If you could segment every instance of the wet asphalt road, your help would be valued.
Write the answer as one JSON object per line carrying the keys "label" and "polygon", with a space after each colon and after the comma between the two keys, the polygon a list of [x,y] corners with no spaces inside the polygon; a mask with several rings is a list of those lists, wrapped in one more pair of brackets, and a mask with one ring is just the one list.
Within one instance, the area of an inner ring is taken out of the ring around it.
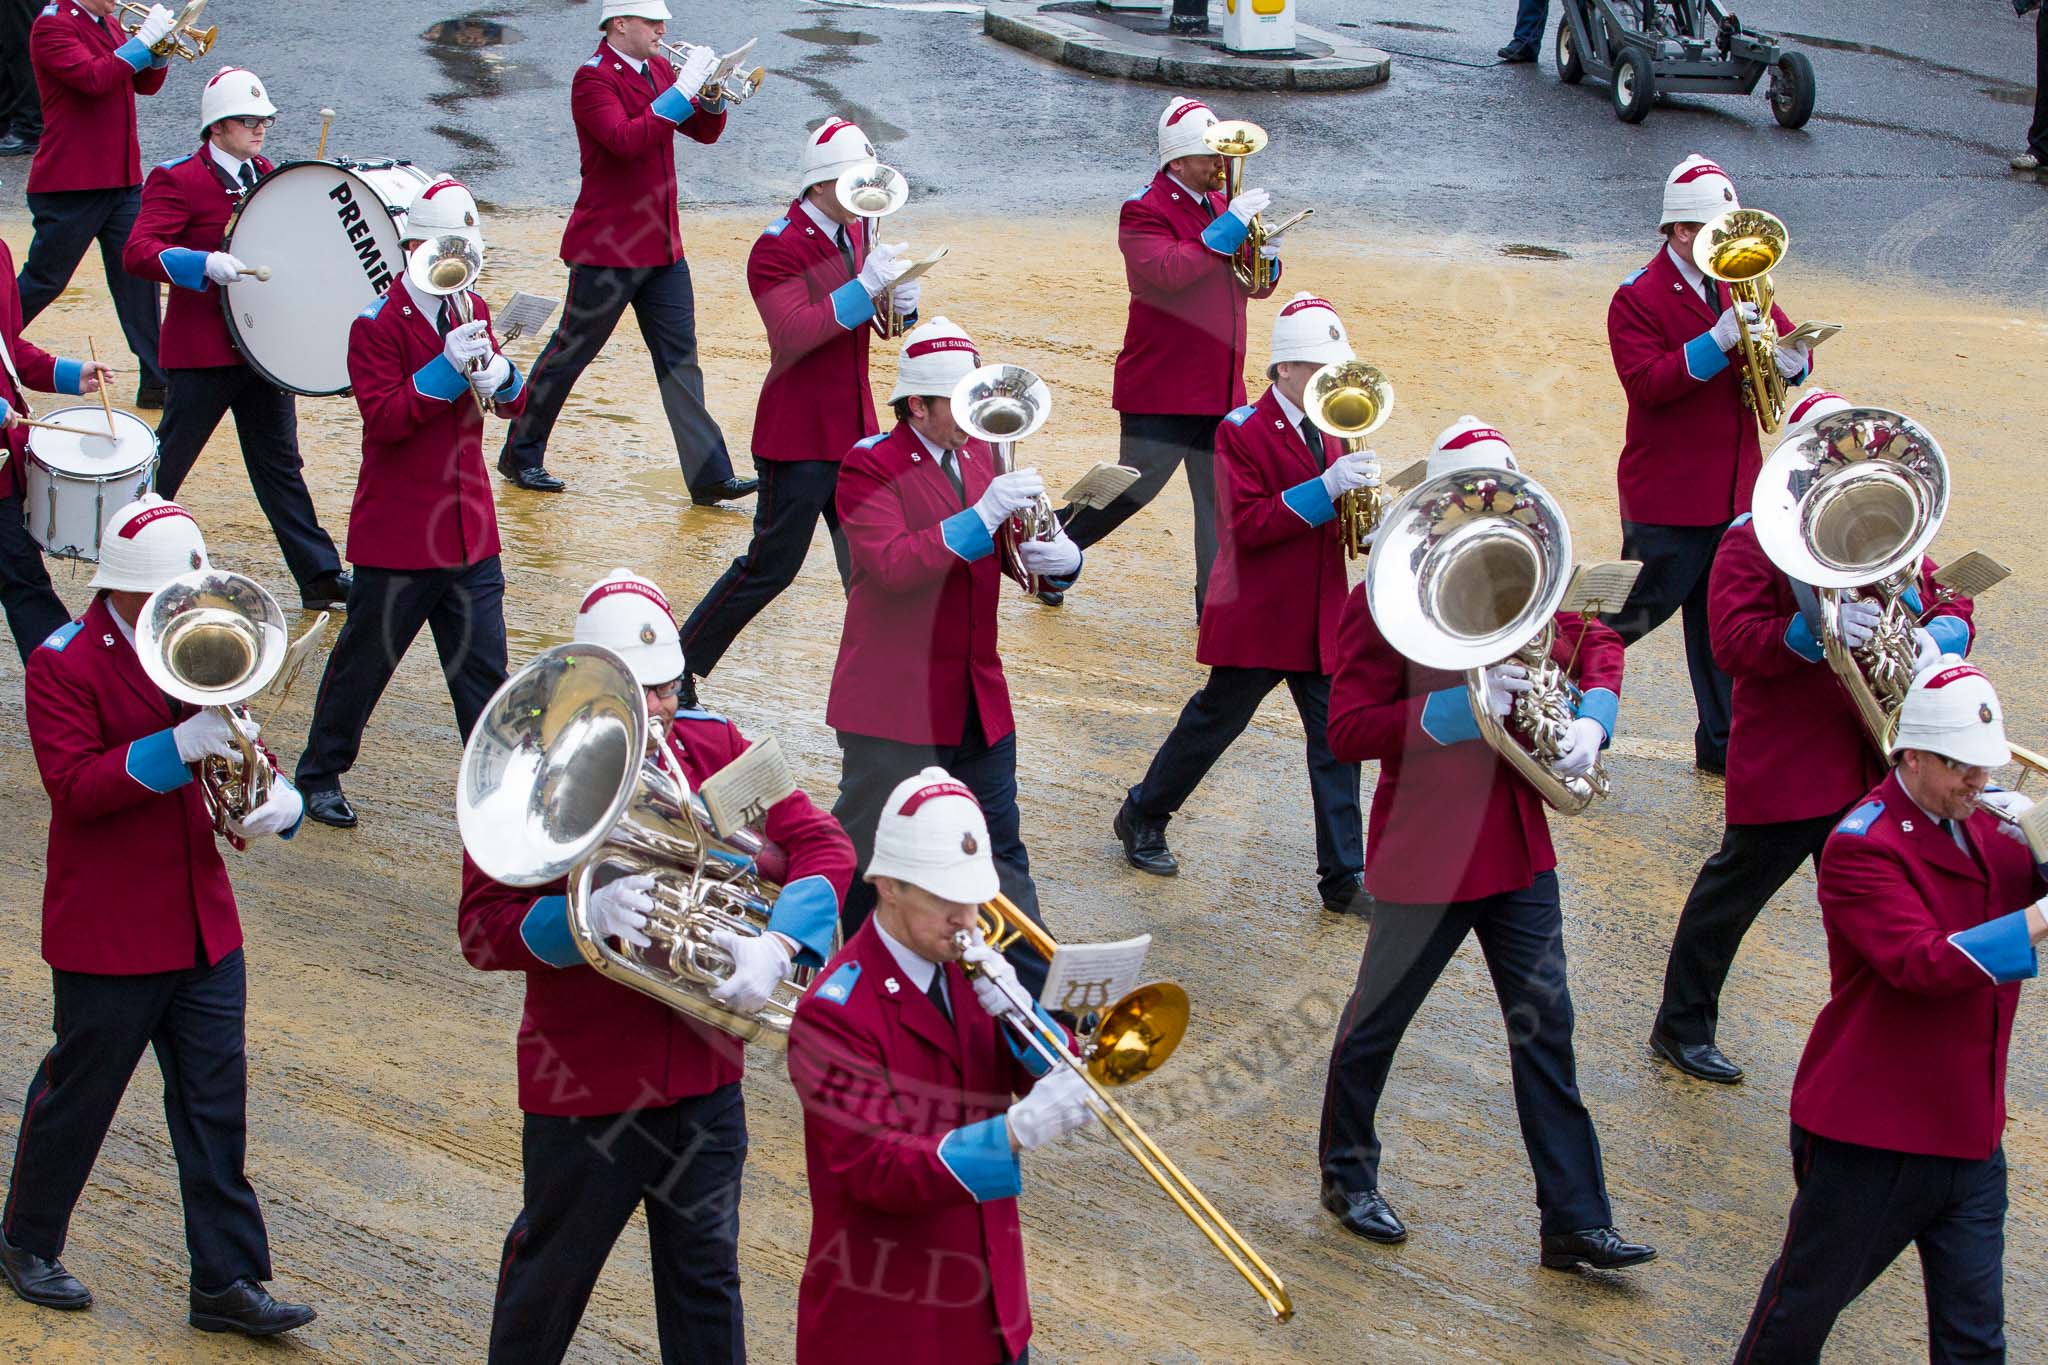
{"label": "wet asphalt road", "polygon": [[[1419,232],[1577,248],[1649,240],[1661,175],[1688,151],[1704,150],[1733,169],[1747,202],[1775,210],[1791,224],[1795,255],[1889,278],[1905,270],[2027,301],[2038,296],[2048,188],[2009,175],[2003,158],[2022,144],[2030,111],[2033,35],[2005,1],[1754,0],[1741,11],[1751,26],[1790,34],[1819,70],[1819,114],[1803,132],[1778,129],[1762,97],[1677,97],[1632,129],[1613,119],[1604,85],[1563,86],[1543,63],[1499,68],[1493,56],[1512,23],[1512,0],[1308,0],[1304,20],[1396,52],[1393,81],[1375,90],[1330,96],[1218,96],[1221,108],[1264,123],[1277,139],[1252,165],[1282,209],[1314,203],[1324,240]],[[683,150],[684,201],[760,208],[765,222],[786,202],[801,130],[834,113],[857,118],[924,196],[941,196],[953,212],[1096,210],[1147,180],[1161,89],[1097,78],[1038,61],[983,36],[974,7],[739,1],[681,8],[671,36],[729,47],[753,35],[772,80],[715,147]],[[309,155],[322,103],[341,111],[330,151],[359,156],[398,155],[467,177],[490,203],[544,206],[572,202],[578,180],[568,81],[595,44],[597,0],[524,0],[468,11],[403,0],[284,6],[217,0],[209,12],[224,34],[212,59],[249,64],[268,77],[285,112],[272,152]],[[181,68],[163,95],[144,104],[145,164],[188,150],[198,81]],[[464,18],[502,27],[496,45],[461,49],[422,37],[439,22]],[[24,163],[0,163],[6,205],[18,207]]]}

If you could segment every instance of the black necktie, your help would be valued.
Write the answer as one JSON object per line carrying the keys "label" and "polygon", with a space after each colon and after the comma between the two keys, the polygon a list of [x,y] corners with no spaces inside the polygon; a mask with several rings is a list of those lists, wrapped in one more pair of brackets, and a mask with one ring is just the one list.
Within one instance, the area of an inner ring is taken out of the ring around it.
{"label": "black necktie", "polygon": [[1322,466],[1324,453],[1319,430],[1305,414],[1300,423],[1300,430],[1308,449],[1318,466]]}
{"label": "black necktie", "polygon": [[241,167],[239,173],[240,182],[247,189],[254,189],[256,182],[256,175],[252,163],[246,161]]}
{"label": "black necktie", "polygon": [[942,451],[939,460],[942,470],[956,490],[956,495],[964,507],[966,501],[963,476],[957,465],[958,457],[957,453],[952,451]]}
{"label": "black necktie", "polygon": [[1718,290],[1714,282],[1706,277],[1702,276],[1700,284],[1702,296],[1709,307],[1717,313],[1721,310],[1719,305]]}
{"label": "black necktie", "polygon": [[437,323],[437,329],[440,335],[445,338],[457,321],[453,312],[452,300],[444,298],[440,306]]}
{"label": "black necktie", "polygon": [[835,236],[836,243],[851,276],[857,274],[853,249],[845,225],[840,225]]}
{"label": "black necktie", "polygon": [[660,89],[657,78],[652,69],[651,61],[642,67],[642,72],[650,88],[658,94]]}
{"label": "black necktie", "polygon": [[940,967],[933,973],[925,993],[944,1018],[950,1023],[953,1017],[947,997],[942,985],[943,967]]}

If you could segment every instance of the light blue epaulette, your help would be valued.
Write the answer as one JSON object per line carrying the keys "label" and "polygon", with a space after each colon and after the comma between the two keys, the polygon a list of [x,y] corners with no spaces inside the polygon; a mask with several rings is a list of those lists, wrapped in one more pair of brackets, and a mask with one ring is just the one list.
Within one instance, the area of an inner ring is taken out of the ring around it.
{"label": "light blue epaulette", "polygon": [[1743,525],[1751,521],[1753,513],[1746,512],[1736,517],[1730,524],[1730,530],[1734,527]]}
{"label": "light blue epaulette", "polygon": [[832,973],[817,989],[815,993],[818,999],[841,1005],[846,1004],[861,974],[861,967],[858,962],[847,961]]}
{"label": "light blue epaulette", "polygon": [[1244,405],[1227,414],[1225,420],[1241,428],[1255,411],[1255,405]]}
{"label": "light blue epaulette", "polygon": [[1885,806],[1882,800],[1872,800],[1855,809],[1836,826],[1836,833],[1862,836],[1866,834],[1873,824],[1884,812]]}
{"label": "light blue epaulette", "polygon": [[191,160],[194,154],[188,153],[168,161],[159,164],[157,169],[172,169]]}
{"label": "light blue epaulette", "polygon": [[786,215],[778,218],[764,228],[762,236],[779,237],[789,225],[789,219]]}
{"label": "light blue epaulette", "polygon": [[855,444],[856,449],[871,449],[888,439],[889,433],[883,432],[864,438]]}
{"label": "light blue epaulette", "polygon": [[603,53],[597,53],[581,65],[588,68],[601,68],[603,64]]}
{"label": "light blue epaulette", "polygon": [[52,17],[56,15],[58,11],[58,4],[54,2],[46,6],[40,13],[40,17]]}
{"label": "light blue epaulette", "polygon": [[376,318],[387,301],[389,296],[385,295],[377,299],[357,315],[362,318],[369,319]]}
{"label": "light blue epaulette", "polygon": [[1633,285],[1647,272],[1648,267],[1646,266],[1634,271],[1623,280],[1620,287],[1624,288]]}
{"label": "light blue epaulette", "polygon": [[710,722],[722,724],[729,724],[727,718],[719,714],[699,709],[677,709],[676,718]]}
{"label": "light blue epaulette", "polygon": [[1137,192],[1127,197],[1125,202],[1134,202],[1143,198],[1149,191],[1153,184],[1149,182]]}
{"label": "light blue epaulette", "polygon": [[41,647],[60,653],[64,651],[72,640],[82,629],[83,625],[82,621],[73,621],[57,629],[42,642]]}

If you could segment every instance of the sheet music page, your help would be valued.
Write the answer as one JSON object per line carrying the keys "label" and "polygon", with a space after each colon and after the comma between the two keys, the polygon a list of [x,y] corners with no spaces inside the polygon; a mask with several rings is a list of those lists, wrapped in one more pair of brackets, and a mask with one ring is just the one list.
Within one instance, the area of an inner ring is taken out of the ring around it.
{"label": "sheet music page", "polygon": [[764,818],[768,808],[797,790],[793,771],[774,736],[752,743],[745,752],[703,782],[697,791],[721,839]]}
{"label": "sheet music page", "polygon": [[712,84],[721,82],[735,71],[756,45],[758,38],[750,38],[747,42],[732,52],[722,56],[707,83]]}
{"label": "sheet music page", "polygon": [[950,247],[941,245],[910,267],[893,282],[896,286],[918,279],[947,255]]}
{"label": "sheet music page", "polygon": [[1134,468],[1106,462],[1098,462],[1065,492],[1064,501],[1075,506],[1098,509],[1106,506],[1130,487],[1140,476],[1140,472]]}
{"label": "sheet music page", "polygon": [[1077,1016],[1108,1007],[1138,984],[1153,939],[1147,934],[1118,942],[1098,944],[1062,943],[1055,953],[1039,1001],[1049,1010],[1064,1010]]}
{"label": "sheet music page", "polygon": [[1579,565],[1558,610],[1568,614],[1598,614],[1617,611],[1626,603],[1630,591],[1643,566],[1641,562],[1622,560]]}
{"label": "sheet music page", "polygon": [[558,305],[558,300],[519,290],[502,309],[493,312],[493,323],[499,337],[508,340],[518,336],[531,335],[544,325]]}
{"label": "sheet music page", "polygon": [[2011,570],[1981,551],[1973,550],[1959,557],[1937,571],[1934,577],[1936,583],[1971,598],[1978,597],[2011,576]]}

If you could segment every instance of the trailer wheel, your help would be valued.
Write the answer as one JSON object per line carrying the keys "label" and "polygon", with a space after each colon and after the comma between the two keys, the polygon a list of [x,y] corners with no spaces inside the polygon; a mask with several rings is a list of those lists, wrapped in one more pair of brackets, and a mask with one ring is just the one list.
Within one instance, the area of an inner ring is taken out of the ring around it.
{"label": "trailer wheel", "polygon": [[1585,66],[1575,44],[1569,16],[1564,16],[1560,20],[1554,51],[1556,73],[1561,82],[1570,85],[1579,84],[1585,75]]}
{"label": "trailer wheel", "polygon": [[1786,51],[1772,69],[1769,85],[1768,97],[1776,121],[1786,129],[1802,128],[1814,111],[1816,96],[1816,79],[1810,62],[1804,54]]}
{"label": "trailer wheel", "polygon": [[1623,123],[1638,124],[1645,118],[1655,100],[1654,78],[1648,60],[1635,48],[1624,48],[1617,56],[1613,77],[1612,96],[1615,114]]}

